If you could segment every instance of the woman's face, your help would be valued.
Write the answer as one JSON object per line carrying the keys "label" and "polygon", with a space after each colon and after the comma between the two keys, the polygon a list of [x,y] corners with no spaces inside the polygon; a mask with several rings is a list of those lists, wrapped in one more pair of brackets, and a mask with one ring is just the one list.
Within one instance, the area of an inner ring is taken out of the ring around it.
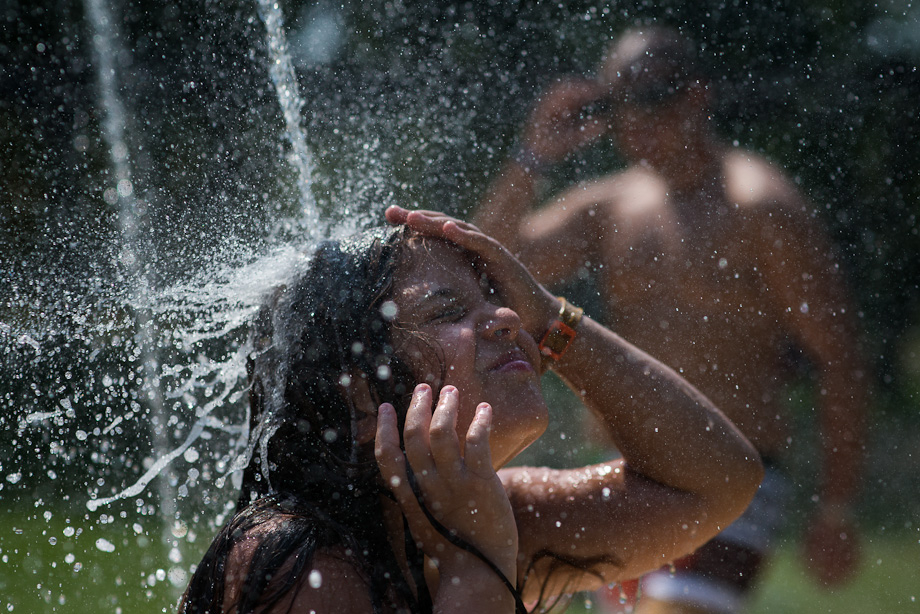
{"label": "woman's face", "polygon": [[548,415],[541,389],[538,371],[539,351],[533,338],[522,329],[518,315],[508,307],[504,307],[485,279],[474,268],[469,254],[443,241],[430,240],[424,244],[412,247],[408,261],[396,275],[393,299],[398,311],[393,337],[397,352],[408,362],[419,381],[432,384],[436,395],[438,386],[453,385],[459,390],[461,403],[457,430],[462,442],[478,403],[487,402],[493,407],[493,425],[490,441],[494,467],[502,466],[541,435],[547,426]]}

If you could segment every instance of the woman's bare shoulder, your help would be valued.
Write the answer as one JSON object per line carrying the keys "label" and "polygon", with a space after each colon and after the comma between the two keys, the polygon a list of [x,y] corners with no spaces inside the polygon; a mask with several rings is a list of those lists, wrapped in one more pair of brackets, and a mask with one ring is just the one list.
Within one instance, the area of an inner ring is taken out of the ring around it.
{"label": "woman's bare shoulder", "polygon": [[[296,612],[345,612],[358,614],[373,612],[367,581],[353,553],[341,545],[316,550],[310,563],[294,578],[293,583],[285,596],[271,608],[258,611],[265,614]],[[259,545],[280,529],[286,518],[282,515],[251,528],[234,546],[227,559],[226,574],[225,611],[232,611],[232,604],[237,603],[240,598]],[[295,552],[281,566],[265,590],[266,600],[270,599],[270,595],[283,586],[289,574],[295,567],[302,552]]]}

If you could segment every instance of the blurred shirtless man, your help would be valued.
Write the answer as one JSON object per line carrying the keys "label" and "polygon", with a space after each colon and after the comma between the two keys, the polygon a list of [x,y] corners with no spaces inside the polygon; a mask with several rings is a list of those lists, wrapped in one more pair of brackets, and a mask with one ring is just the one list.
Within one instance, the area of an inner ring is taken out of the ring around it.
{"label": "blurred shirtless man", "polygon": [[[791,345],[802,348],[815,367],[822,461],[816,503],[804,543],[805,561],[821,584],[840,584],[854,573],[858,553],[851,512],[862,472],[864,419],[870,378],[860,357],[856,316],[844,288],[844,281],[810,204],[782,172],[757,155],[722,144],[710,130],[709,85],[697,67],[695,48],[673,31],[653,28],[628,33],[612,47],[596,81],[561,82],[541,98],[524,130],[518,150],[484,200],[474,222],[519,255],[544,284],[571,279],[583,267],[597,272],[613,330],[678,370],[716,403],[759,448],[768,465],[794,442],[781,392],[791,373],[786,358]],[[741,608],[788,505],[788,486],[775,470],[745,516],[696,554],[644,579],[638,612],[734,612]],[[631,164],[623,171],[570,189],[549,205],[534,211],[538,174],[576,149],[608,134]]]}

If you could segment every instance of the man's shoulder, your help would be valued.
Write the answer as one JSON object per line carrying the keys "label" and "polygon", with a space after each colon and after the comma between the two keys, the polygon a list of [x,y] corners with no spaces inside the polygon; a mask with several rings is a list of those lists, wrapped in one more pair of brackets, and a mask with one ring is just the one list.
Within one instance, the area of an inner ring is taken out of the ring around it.
{"label": "man's shoulder", "polygon": [[725,178],[725,188],[728,199],[751,213],[789,214],[801,209],[805,202],[804,197],[794,182],[783,170],[760,155],[743,149],[730,149],[724,156],[723,171]]}
{"label": "man's shoulder", "polygon": [[742,225],[736,229],[738,235],[744,236],[753,244],[768,245],[772,253],[781,254],[776,248],[782,244],[803,243],[811,244],[821,239],[826,231],[813,204],[799,190],[794,181],[780,169],[762,157],[743,150],[733,150],[726,157],[725,165],[727,196],[743,214],[737,218]]}

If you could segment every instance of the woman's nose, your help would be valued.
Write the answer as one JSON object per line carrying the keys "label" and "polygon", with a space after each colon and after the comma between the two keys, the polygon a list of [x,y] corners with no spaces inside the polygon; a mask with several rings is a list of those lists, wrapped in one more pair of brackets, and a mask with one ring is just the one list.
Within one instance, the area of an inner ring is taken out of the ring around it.
{"label": "woman's nose", "polygon": [[506,307],[498,307],[490,314],[485,319],[483,326],[483,333],[486,338],[497,339],[507,337],[511,339],[516,339],[522,325],[520,318],[514,310]]}

